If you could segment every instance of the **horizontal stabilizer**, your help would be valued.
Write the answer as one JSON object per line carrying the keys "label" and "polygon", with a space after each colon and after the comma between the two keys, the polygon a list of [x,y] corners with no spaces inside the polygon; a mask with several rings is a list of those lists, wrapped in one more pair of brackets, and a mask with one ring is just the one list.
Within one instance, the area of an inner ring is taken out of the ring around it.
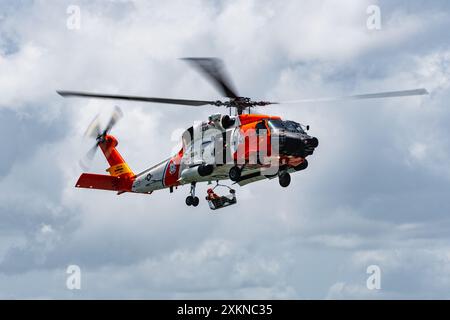
{"label": "horizontal stabilizer", "polygon": [[119,191],[125,191],[122,185],[122,181],[119,177],[106,175],[95,174],[83,173],[78,180],[75,187],[81,188],[98,189],[102,190]]}

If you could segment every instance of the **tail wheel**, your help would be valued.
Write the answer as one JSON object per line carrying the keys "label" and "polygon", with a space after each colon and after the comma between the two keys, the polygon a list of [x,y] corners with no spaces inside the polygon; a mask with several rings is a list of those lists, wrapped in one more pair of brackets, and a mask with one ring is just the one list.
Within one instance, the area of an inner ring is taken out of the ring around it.
{"label": "tail wheel", "polygon": [[235,182],[239,180],[241,176],[241,169],[239,167],[235,166],[231,168],[229,172],[229,176],[230,180],[231,180]]}
{"label": "tail wheel", "polygon": [[288,187],[291,181],[291,178],[289,173],[288,172],[284,172],[279,175],[279,182],[280,186],[285,188]]}

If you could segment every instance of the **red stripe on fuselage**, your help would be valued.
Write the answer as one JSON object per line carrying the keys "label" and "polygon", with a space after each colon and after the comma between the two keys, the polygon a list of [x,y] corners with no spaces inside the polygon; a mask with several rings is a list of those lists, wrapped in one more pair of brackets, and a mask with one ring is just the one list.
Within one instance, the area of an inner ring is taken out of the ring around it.
{"label": "red stripe on fuselage", "polygon": [[177,154],[170,159],[168,161],[164,174],[164,187],[178,186],[179,184],[180,167],[181,161],[183,154],[183,149],[181,149],[178,154]]}

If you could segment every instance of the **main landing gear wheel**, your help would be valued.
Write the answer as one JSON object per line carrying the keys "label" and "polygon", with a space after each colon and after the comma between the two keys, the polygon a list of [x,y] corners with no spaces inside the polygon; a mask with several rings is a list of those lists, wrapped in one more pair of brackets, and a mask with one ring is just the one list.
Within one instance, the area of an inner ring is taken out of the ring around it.
{"label": "main landing gear wheel", "polygon": [[186,198],[185,202],[187,206],[192,206],[197,207],[199,204],[199,199],[196,195],[195,197],[195,182],[194,182],[192,183],[191,184],[191,188],[190,195],[187,197]]}
{"label": "main landing gear wheel", "polygon": [[235,166],[229,170],[229,178],[234,182],[238,181],[240,179],[241,175],[241,169],[239,167]]}
{"label": "main landing gear wheel", "polygon": [[196,196],[192,197],[194,196],[187,196],[185,202],[187,203],[185,204],[189,206],[193,206],[195,207],[199,205],[199,198]]}
{"label": "main landing gear wheel", "polygon": [[281,187],[288,187],[291,181],[291,178],[289,173],[287,172],[283,172],[279,174],[279,183]]}
{"label": "main landing gear wheel", "polygon": [[305,170],[308,166],[308,161],[305,159],[302,163],[295,167],[293,168],[297,171],[300,171]]}

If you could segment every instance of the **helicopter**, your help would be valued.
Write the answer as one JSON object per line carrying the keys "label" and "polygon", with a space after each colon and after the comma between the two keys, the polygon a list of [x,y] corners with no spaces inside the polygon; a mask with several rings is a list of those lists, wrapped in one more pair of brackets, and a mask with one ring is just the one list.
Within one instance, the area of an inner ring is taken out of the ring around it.
{"label": "helicopter", "polygon": [[[291,181],[291,174],[308,169],[308,157],[312,156],[319,144],[319,139],[309,134],[309,126],[292,120],[285,120],[278,116],[255,113],[251,109],[277,104],[291,104],[400,97],[425,95],[429,92],[424,88],[407,90],[371,93],[332,98],[306,99],[282,102],[255,100],[239,95],[229,78],[222,61],[217,58],[182,58],[209,80],[227,100],[198,100],[163,98],[83,92],[79,91],[56,91],[61,97],[93,98],[158,103],[198,107],[207,106],[224,107],[228,109],[228,114],[214,113],[206,120],[191,126],[185,130],[181,137],[182,147],[176,154],[139,173],[134,173],[117,150],[118,140],[109,132],[123,115],[117,106],[103,131],[96,116],[89,126],[84,135],[95,139],[95,144],[86,155],[86,159],[93,159],[97,149],[101,149],[110,167],[106,170],[110,175],[82,173],[75,185],[78,188],[85,188],[114,191],[120,194],[127,192],[149,194],[162,189],[169,189],[171,193],[179,186],[190,184],[190,191],[185,200],[186,205],[197,207],[200,201],[196,193],[196,183],[206,182],[210,184],[215,181],[217,186],[208,189],[206,199],[213,211],[236,203],[236,191],[230,187],[220,184],[219,181],[228,181],[243,186],[266,179],[278,179],[280,186],[285,188],[289,186]],[[229,195],[218,196],[213,189],[221,186],[229,188]]]}

